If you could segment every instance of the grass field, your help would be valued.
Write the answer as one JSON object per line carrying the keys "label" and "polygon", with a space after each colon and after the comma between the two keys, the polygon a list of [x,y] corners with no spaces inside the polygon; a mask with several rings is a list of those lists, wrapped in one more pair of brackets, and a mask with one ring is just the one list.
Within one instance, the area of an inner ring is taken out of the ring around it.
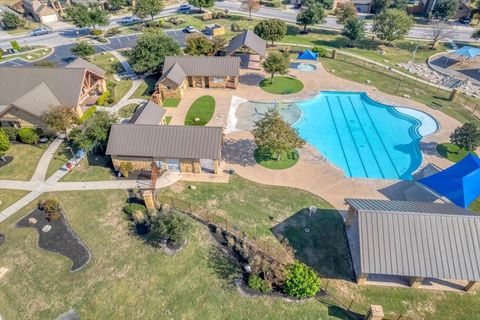
{"label": "grass field", "polygon": [[[461,160],[468,154],[466,150],[462,149],[461,149],[457,146],[451,143],[441,143],[443,144],[438,144],[436,148],[438,153],[443,157],[453,162],[457,162]],[[476,155],[476,152],[471,152],[475,155]]]}
{"label": "grass field", "polygon": [[66,143],[62,143],[58,149],[56,151],[52,159],[49,164],[46,175],[46,179],[47,179],[63,166],[71,157],[72,159],[72,154],[70,150],[66,148]]}
{"label": "grass field", "polygon": [[[193,102],[188,111],[185,118],[185,125],[203,126],[208,123],[211,119],[214,113],[215,109],[215,99],[211,96],[201,96]],[[197,117],[200,121],[194,121]]]}
{"label": "grass field", "polygon": [[163,107],[170,108],[174,108],[178,106],[180,102],[180,99],[178,98],[167,98],[163,100]]}
{"label": "grass field", "polygon": [[9,150],[7,151],[5,156],[13,156],[14,158],[12,162],[0,168],[0,179],[29,181],[35,171],[37,164],[48,145],[49,144],[41,144],[40,146],[36,146],[19,143],[15,144],[12,144]]}
{"label": "grass field", "polygon": [[132,95],[132,96],[128,98],[135,99],[142,99],[149,100],[154,91],[156,82],[157,82],[158,78],[158,76],[154,75],[150,75],[143,80],[142,83]]}
{"label": "grass field", "polygon": [[265,78],[260,82],[259,87],[263,90],[269,93],[276,94],[291,94],[299,92],[304,88],[303,83],[299,80],[291,77],[281,76],[274,76],[272,83],[270,78]]}
{"label": "grass field", "polygon": [[5,209],[12,204],[23,197],[24,196],[29,193],[29,191],[21,190],[1,189],[0,190],[0,212]]}
{"label": "grass field", "polygon": [[91,59],[94,64],[101,68],[108,73],[111,74],[122,72],[125,71],[123,67],[116,57],[114,57],[111,53],[107,52],[103,52],[103,53],[96,54],[89,58]]}
{"label": "grass field", "polygon": [[131,104],[128,104],[119,109],[118,114],[119,117],[124,118],[131,118],[138,106],[138,104],[134,103]]}
{"label": "grass field", "polygon": [[113,173],[113,169],[110,156],[104,156],[90,155],[88,158],[88,164],[85,160],[81,160],[79,165],[75,167],[72,171],[66,174],[60,181],[65,182],[95,181],[99,181],[110,180],[114,179]]}
{"label": "grass field", "polygon": [[254,153],[254,157],[257,162],[261,165],[267,168],[276,170],[280,170],[289,168],[293,166],[298,162],[299,156],[297,151],[295,150],[291,152],[283,153],[281,156],[280,160],[277,160],[275,156],[267,152],[263,152],[259,149],[256,149]]}

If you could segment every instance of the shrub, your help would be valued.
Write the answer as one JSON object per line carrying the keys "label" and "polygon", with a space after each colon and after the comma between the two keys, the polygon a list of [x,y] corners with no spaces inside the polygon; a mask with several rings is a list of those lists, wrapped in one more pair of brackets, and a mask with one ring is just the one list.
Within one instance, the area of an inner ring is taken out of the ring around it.
{"label": "shrub", "polygon": [[35,144],[38,142],[39,138],[39,137],[35,129],[31,128],[21,128],[18,132],[18,136],[21,142],[27,144]]}
{"label": "shrub", "polygon": [[39,67],[46,67],[51,68],[56,67],[56,64],[54,62],[50,61],[43,60],[41,61],[37,61],[33,63],[34,66]]}
{"label": "shrub", "polygon": [[133,216],[135,213],[140,212],[145,214],[147,211],[146,207],[140,204],[134,203],[128,203],[124,208],[124,212],[130,216]]}
{"label": "shrub", "polygon": [[185,20],[181,18],[177,17],[172,17],[167,20],[167,21],[171,23],[176,26],[177,26],[185,22]]}
{"label": "shrub", "polygon": [[95,36],[99,36],[103,34],[102,30],[95,29],[97,30],[92,30],[91,29],[90,34]]}
{"label": "shrub", "polygon": [[249,288],[257,290],[263,293],[267,293],[271,291],[273,289],[272,288],[271,284],[267,281],[261,278],[257,275],[250,275],[248,279],[248,284]]}
{"label": "shrub", "polygon": [[133,171],[133,167],[131,163],[132,162],[122,162],[120,165],[120,170],[121,174],[125,177],[128,177],[131,172]]}
{"label": "shrub", "polygon": [[319,57],[326,57],[327,53],[326,49],[325,48],[316,46],[316,47],[313,48],[312,51],[318,53]]}
{"label": "shrub", "polygon": [[146,26],[150,28],[161,28],[163,25],[163,21],[159,20],[157,21],[150,21],[146,23]]}
{"label": "shrub", "polygon": [[174,25],[170,22],[164,21],[166,22],[163,22],[161,27],[165,29],[168,29],[173,28]]}
{"label": "shrub", "polygon": [[105,35],[108,37],[117,35],[121,34],[121,29],[120,31],[119,27],[116,27],[109,29],[106,33]]}
{"label": "shrub", "polygon": [[231,26],[231,31],[234,32],[240,32],[241,30],[241,28],[239,24],[237,23],[232,23]]}
{"label": "shrub", "polygon": [[12,141],[16,141],[18,136],[18,133],[19,129],[14,127],[2,127],[3,131],[7,134],[9,140]]}
{"label": "shrub", "polygon": [[217,11],[212,13],[212,18],[215,19],[225,19],[227,15],[223,12],[221,11]]}
{"label": "shrub", "polygon": [[179,245],[185,242],[187,233],[191,230],[191,224],[187,217],[177,212],[171,212],[166,214],[161,217],[157,218],[152,221],[151,231],[149,237],[152,242],[157,242],[161,239],[165,239],[171,242],[174,246]]}
{"label": "shrub", "polygon": [[213,17],[212,13],[206,12],[208,13],[205,13],[203,14],[201,19],[203,20],[201,21],[208,21],[213,19]]}
{"label": "shrub", "polygon": [[83,114],[79,119],[79,123],[81,124],[85,122],[88,118],[90,118],[93,113],[95,113],[96,109],[96,106],[92,106],[85,112]]}
{"label": "shrub", "polygon": [[112,97],[111,98],[111,94],[109,90],[107,90],[103,92],[98,99],[97,102],[98,105],[103,106],[107,105]]}
{"label": "shrub", "polygon": [[286,294],[293,297],[300,298],[312,297],[316,295],[320,289],[320,279],[314,270],[302,263],[297,262],[289,267],[288,270],[287,278],[284,285],[284,290]]}
{"label": "shrub", "polygon": [[52,221],[56,220],[60,218],[61,206],[58,200],[57,200],[53,198],[48,198],[40,201],[39,200],[38,208],[46,213],[47,217],[48,220]]}

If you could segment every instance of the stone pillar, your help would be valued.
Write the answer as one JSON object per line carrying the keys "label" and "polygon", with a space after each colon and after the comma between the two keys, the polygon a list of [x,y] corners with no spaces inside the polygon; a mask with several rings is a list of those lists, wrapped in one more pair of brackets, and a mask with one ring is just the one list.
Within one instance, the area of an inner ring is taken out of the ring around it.
{"label": "stone pillar", "polygon": [[349,208],[347,212],[346,222],[345,223],[347,228],[351,226],[353,222],[354,216],[356,212],[356,210],[351,206],[349,206]]}
{"label": "stone pillar", "polygon": [[219,173],[219,160],[214,160],[213,163],[214,173],[217,174]]}
{"label": "stone pillar", "polygon": [[424,279],[423,277],[411,277],[409,281],[409,284],[411,288],[418,288],[422,283]]}
{"label": "stone pillar", "polygon": [[331,58],[334,59],[336,59],[337,52],[335,48],[334,50],[333,48]]}
{"label": "stone pillar", "polygon": [[99,83],[100,90],[102,93],[106,91],[107,91],[107,84],[106,79],[101,79]]}
{"label": "stone pillar", "polygon": [[364,285],[366,282],[368,278],[368,274],[360,273],[357,277],[357,284],[360,285]]}
{"label": "stone pillar", "polygon": [[369,320],[380,320],[384,319],[384,314],[382,306],[378,305],[371,305],[366,319]]}
{"label": "stone pillar", "polygon": [[455,101],[458,96],[459,96],[460,92],[458,89],[453,89],[450,95],[449,100],[453,102]]}
{"label": "stone pillar", "polygon": [[155,207],[155,205],[153,197],[153,192],[150,190],[145,190],[144,192],[143,190],[142,196],[145,203],[146,208],[149,209],[154,209]]}
{"label": "stone pillar", "polygon": [[480,287],[480,282],[478,281],[469,281],[467,285],[464,288],[464,289],[466,292],[475,293]]}
{"label": "stone pillar", "polygon": [[199,159],[195,160],[193,160],[193,172],[198,174],[202,172],[201,169],[201,164]]}

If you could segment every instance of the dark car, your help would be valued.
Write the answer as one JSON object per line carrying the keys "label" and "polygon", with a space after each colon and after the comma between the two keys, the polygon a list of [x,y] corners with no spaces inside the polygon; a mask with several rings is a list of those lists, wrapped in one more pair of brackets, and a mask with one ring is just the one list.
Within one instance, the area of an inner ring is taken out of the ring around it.
{"label": "dark car", "polygon": [[190,12],[191,8],[191,7],[192,6],[188,5],[183,4],[185,5],[180,5],[180,6],[178,10],[180,12],[185,13]]}
{"label": "dark car", "polygon": [[469,17],[461,17],[459,20],[460,23],[465,24],[470,24],[471,20],[471,18]]}
{"label": "dark car", "polygon": [[302,3],[295,3],[294,5],[294,9],[301,9],[302,7]]}

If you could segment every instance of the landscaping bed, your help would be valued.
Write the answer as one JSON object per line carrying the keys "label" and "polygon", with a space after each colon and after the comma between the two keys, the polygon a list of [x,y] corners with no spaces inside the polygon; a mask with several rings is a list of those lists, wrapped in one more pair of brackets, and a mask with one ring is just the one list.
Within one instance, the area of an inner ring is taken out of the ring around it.
{"label": "landscaping bed", "polygon": [[[70,271],[73,272],[80,270],[90,261],[91,257],[90,251],[70,227],[66,219],[65,215],[62,210],[58,219],[49,221],[46,217],[46,213],[43,211],[37,208],[18,222],[16,226],[21,228],[30,227],[34,228],[38,234],[38,246],[45,250],[60,254],[66,257],[72,261]],[[49,230],[45,232],[47,227],[50,226]],[[36,221],[35,224],[31,222]]]}
{"label": "landscaping bed", "polygon": [[291,77],[283,76],[275,76],[273,79],[272,84],[270,78],[267,78],[261,81],[259,85],[261,89],[269,93],[276,94],[291,94],[299,92],[304,88],[303,83],[299,80]]}
{"label": "landscaping bed", "polygon": [[211,119],[214,113],[215,109],[215,99],[211,96],[206,96],[200,97],[193,102],[186,115],[185,121],[185,125],[203,126],[207,124]]}

